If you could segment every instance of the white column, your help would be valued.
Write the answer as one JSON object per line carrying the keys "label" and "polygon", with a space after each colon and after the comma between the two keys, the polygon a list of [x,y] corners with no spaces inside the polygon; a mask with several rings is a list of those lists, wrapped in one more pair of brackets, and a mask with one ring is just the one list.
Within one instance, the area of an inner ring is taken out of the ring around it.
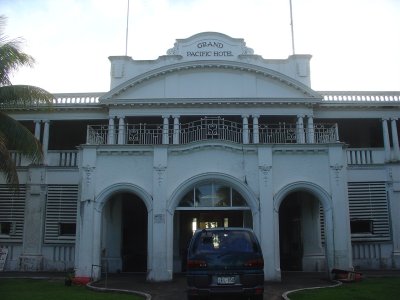
{"label": "white column", "polygon": [[391,153],[390,144],[389,133],[388,128],[387,119],[382,119],[383,136],[385,155],[385,161],[390,161],[391,159]]}
{"label": "white column", "polygon": [[114,124],[114,117],[109,117],[109,121],[108,134],[108,140],[107,144],[113,144],[115,143],[114,132],[115,125]]}
{"label": "white column", "polygon": [[339,130],[338,125],[339,124],[335,123],[335,132],[336,142],[339,142],[340,141],[339,134]]}
{"label": "white column", "polygon": [[180,142],[180,127],[179,120],[180,116],[173,116],[174,120],[173,135],[173,144],[179,144]]}
{"label": "white column", "polygon": [[165,115],[167,116],[162,116],[163,120],[163,129],[162,144],[169,144],[169,115]]}
{"label": "white column", "polygon": [[307,125],[307,143],[313,143],[315,142],[314,135],[314,127],[313,116],[308,116]]}
{"label": "white column", "polygon": [[243,144],[248,144],[249,142],[249,136],[248,119],[249,115],[242,115],[243,121],[243,133],[242,131],[243,137]]}
{"label": "white column", "polygon": [[41,126],[40,121],[34,121],[35,125],[35,134],[34,132],[36,139],[40,141],[40,134]]}
{"label": "white column", "polygon": [[397,128],[396,122],[397,120],[396,118],[392,118],[391,121],[392,139],[394,155],[393,159],[396,161],[399,161],[400,159],[400,155],[399,142]]}
{"label": "white column", "polygon": [[302,115],[298,115],[297,118],[296,130],[297,132],[297,143],[305,143],[305,139],[304,124],[303,117]]}
{"label": "white column", "polygon": [[258,121],[259,115],[253,115],[253,142],[254,144],[258,144],[259,142],[259,119]]}
{"label": "white column", "polygon": [[49,139],[49,130],[50,122],[49,120],[45,120],[44,123],[44,129],[43,136],[42,147],[44,156],[44,160],[43,162],[46,166],[47,162],[47,155]]}
{"label": "white column", "polygon": [[119,117],[118,135],[118,144],[124,144],[125,142],[125,126],[124,117]]}

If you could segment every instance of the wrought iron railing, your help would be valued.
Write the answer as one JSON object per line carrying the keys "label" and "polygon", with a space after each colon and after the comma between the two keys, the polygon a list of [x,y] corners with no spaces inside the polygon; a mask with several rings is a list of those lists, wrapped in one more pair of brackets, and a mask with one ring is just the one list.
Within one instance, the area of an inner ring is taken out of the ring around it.
{"label": "wrought iron railing", "polygon": [[[165,128],[160,124],[126,124],[122,126],[108,125],[88,125],[87,144],[131,144],[150,145],[175,143],[178,144],[185,144],[205,140],[216,140],[227,141],[235,143],[256,143],[255,132],[253,128],[249,128],[239,123],[219,118],[203,118],[199,120],[184,124],[179,124],[177,127],[172,124]],[[282,123],[277,124],[260,124],[258,127],[258,142],[265,144],[317,143],[332,143],[338,141],[337,124],[327,124],[317,123],[311,128],[298,128],[296,124]]]}
{"label": "wrought iron railing", "polygon": [[223,119],[224,118],[202,118],[201,120],[192,122],[185,124],[181,124],[179,132],[179,140],[181,144],[185,144],[197,141],[206,140],[219,140],[228,141],[236,143],[241,143],[243,135],[242,131],[243,131],[241,124]]}

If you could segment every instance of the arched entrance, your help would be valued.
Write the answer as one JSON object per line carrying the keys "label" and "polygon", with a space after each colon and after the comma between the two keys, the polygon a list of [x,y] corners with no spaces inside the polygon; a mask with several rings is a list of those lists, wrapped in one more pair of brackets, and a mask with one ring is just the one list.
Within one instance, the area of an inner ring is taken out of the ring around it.
{"label": "arched entrance", "polygon": [[195,230],[204,228],[223,227],[242,227],[253,228],[253,218],[251,209],[243,195],[228,183],[220,180],[205,180],[192,185],[181,198],[175,210],[174,217],[174,272],[186,271],[186,257],[188,244]]}
{"label": "arched entrance", "polygon": [[147,272],[148,240],[148,212],[145,204],[140,197],[133,193],[129,192],[117,192],[109,198],[103,208],[102,219],[101,255],[103,268],[106,268],[108,272]]}
{"label": "arched entrance", "polygon": [[298,190],[290,193],[283,199],[279,208],[279,224],[280,256],[280,266],[282,271],[325,271],[327,267],[324,246],[325,241],[324,230],[324,215],[322,207],[319,200],[311,193],[307,191]]}

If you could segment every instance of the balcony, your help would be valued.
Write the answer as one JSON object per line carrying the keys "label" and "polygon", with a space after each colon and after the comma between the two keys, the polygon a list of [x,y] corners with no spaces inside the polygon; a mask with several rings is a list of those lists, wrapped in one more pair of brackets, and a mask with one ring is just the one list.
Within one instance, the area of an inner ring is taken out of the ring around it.
{"label": "balcony", "polygon": [[[45,165],[53,167],[78,167],[78,150],[67,150],[63,151],[59,150],[49,150],[45,156],[44,163]],[[31,161],[20,153],[21,152],[13,151],[11,153],[12,158],[15,162],[17,167],[25,167],[30,165]]]}
{"label": "balcony", "polygon": [[87,131],[87,145],[124,144],[152,145],[163,144],[187,144],[200,141],[209,140],[218,140],[241,144],[257,143],[268,144],[273,144],[334,143],[338,141],[337,124],[314,124],[312,128],[307,128],[293,124],[286,123],[270,124],[260,124],[251,128],[247,125],[226,120],[222,118],[204,118],[197,121],[184,124],[165,125],[161,124],[128,124],[116,126],[110,125],[89,125]]}

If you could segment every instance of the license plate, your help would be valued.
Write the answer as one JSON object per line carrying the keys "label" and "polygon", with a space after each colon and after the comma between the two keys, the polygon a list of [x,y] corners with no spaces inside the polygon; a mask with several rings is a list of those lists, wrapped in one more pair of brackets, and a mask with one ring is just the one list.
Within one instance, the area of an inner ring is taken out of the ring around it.
{"label": "license plate", "polygon": [[224,276],[222,277],[217,277],[217,284],[222,285],[236,284],[235,283],[235,276]]}

